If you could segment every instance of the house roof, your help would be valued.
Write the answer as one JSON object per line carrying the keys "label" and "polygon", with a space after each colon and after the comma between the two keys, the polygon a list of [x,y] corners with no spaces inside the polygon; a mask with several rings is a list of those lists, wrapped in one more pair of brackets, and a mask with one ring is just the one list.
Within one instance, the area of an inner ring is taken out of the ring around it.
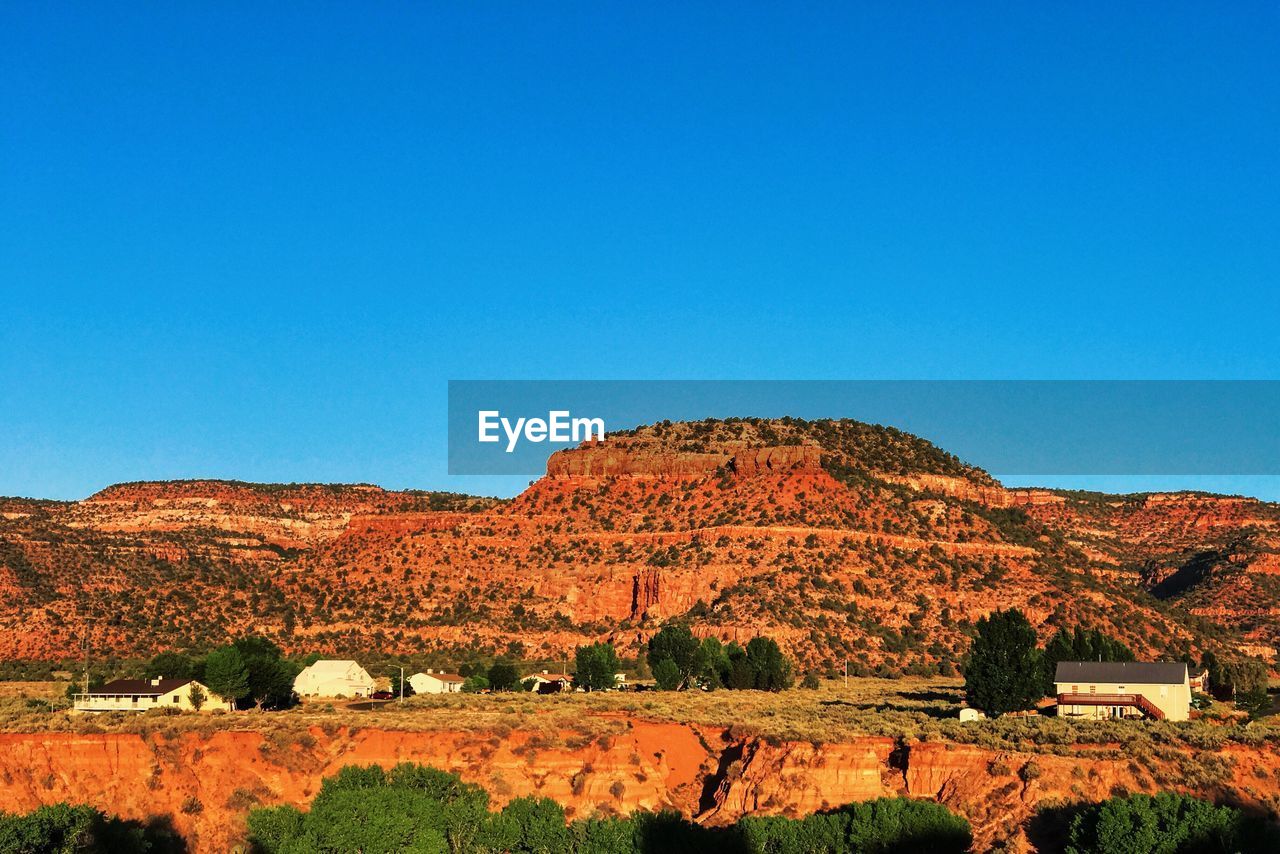
{"label": "house roof", "polygon": [[1077,683],[1082,682],[1127,684],[1182,684],[1187,678],[1187,665],[1182,662],[1072,662],[1064,661],[1058,663],[1055,675],[1055,683]]}
{"label": "house roof", "polygon": [[465,682],[465,678],[457,674],[438,672],[430,673],[419,673],[412,677],[421,676],[431,677],[444,682]]}
{"label": "house roof", "polygon": [[117,695],[122,694],[144,696],[160,696],[190,683],[191,679],[172,678],[156,680],[157,684],[153,684],[152,680],[138,679],[119,679],[106,683],[101,688],[89,691],[89,695]]}
{"label": "house roof", "polygon": [[572,681],[572,677],[570,675],[558,673],[537,673],[525,678],[533,678],[548,681]]}
{"label": "house roof", "polygon": [[318,660],[302,671],[317,678],[340,678],[346,676],[353,667],[363,672],[363,668],[353,660]]}

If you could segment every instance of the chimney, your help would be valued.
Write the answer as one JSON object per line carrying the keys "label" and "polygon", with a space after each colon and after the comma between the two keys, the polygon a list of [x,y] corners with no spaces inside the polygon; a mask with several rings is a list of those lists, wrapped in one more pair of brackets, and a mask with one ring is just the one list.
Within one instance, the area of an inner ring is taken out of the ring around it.
{"label": "chimney", "polygon": [[428,668],[426,671],[427,674],[433,674],[434,672],[435,671],[431,668]]}
{"label": "chimney", "polygon": [[544,675],[546,675],[550,672],[546,669],[544,669],[540,672]]}
{"label": "chimney", "polygon": [[159,686],[162,677],[158,677],[152,679],[150,683],[153,686]]}

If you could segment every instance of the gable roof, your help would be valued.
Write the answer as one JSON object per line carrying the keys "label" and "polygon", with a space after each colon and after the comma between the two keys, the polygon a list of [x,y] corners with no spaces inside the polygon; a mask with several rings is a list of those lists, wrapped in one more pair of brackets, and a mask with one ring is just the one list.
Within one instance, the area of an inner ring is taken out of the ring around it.
{"label": "gable roof", "polygon": [[1187,677],[1187,665],[1182,662],[1070,662],[1064,661],[1058,663],[1055,675],[1055,683],[1078,683],[1083,682],[1129,684],[1183,684]]}
{"label": "gable roof", "polygon": [[195,681],[190,679],[171,678],[156,680],[158,684],[153,684],[152,680],[138,679],[119,679],[105,683],[101,688],[89,691],[89,695],[116,695],[120,694],[144,696],[160,696]]}
{"label": "gable roof", "polygon": [[317,678],[340,678],[346,676],[353,667],[363,672],[363,668],[353,660],[318,660],[302,671]]}
{"label": "gable roof", "polygon": [[422,676],[436,679],[443,682],[465,682],[464,678],[457,674],[441,672],[438,671],[429,673],[421,672],[414,675],[411,679]]}

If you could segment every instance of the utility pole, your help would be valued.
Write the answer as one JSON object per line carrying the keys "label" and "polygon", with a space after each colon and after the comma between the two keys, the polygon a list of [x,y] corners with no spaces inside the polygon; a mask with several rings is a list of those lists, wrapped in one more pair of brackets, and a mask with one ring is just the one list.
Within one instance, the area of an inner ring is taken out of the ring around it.
{"label": "utility pole", "polygon": [[90,625],[86,621],[85,628],[85,633],[83,638],[84,664],[84,694],[88,695],[90,689],[89,660],[90,646],[89,639]]}
{"label": "utility pole", "polygon": [[400,675],[399,688],[399,702],[403,704],[404,696],[404,666],[399,666]]}

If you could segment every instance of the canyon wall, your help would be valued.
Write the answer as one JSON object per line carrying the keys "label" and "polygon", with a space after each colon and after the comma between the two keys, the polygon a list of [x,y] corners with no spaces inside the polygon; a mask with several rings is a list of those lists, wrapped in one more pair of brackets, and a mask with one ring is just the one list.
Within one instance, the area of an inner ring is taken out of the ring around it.
{"label": "canyon wall", "polygon": [[[880,736],[826,744],[765,739],[717,728],[656,722],[618,715],[613,734],[593,736],[512,731],[409,731],[331,726],[291,729],[160,733],[10,733],[0,735],[0,811],[25,811],[59,801],[90,804],[132,820],[166,815],[196,853],[231,851],[244,844],[244,815],[256,805],[308,804],[324,779],[345,765],[414,762],[451,770],[488,789],[497,807],[522,794],[549,797],[564,805],[570,817],[672,808],[707,824],[728,824],[747,814],[796,816],[876,797],[900,795],[938,800],[973,821],[978,851],[1005,839],[1022,851],[1031,847],[1024,831],[1039,803],[1104,799],[1116,790],[1153,791],[1155,769],[1106,751],[1077,755],[1026,754],[944,742],[905,744]],[[1275,747],[1229,747],[1182,758],[1224,769],[1209,795],[1228,794],[1243,805],[1277,804],[1280,780],[1258,771],[1280,766]]]}

